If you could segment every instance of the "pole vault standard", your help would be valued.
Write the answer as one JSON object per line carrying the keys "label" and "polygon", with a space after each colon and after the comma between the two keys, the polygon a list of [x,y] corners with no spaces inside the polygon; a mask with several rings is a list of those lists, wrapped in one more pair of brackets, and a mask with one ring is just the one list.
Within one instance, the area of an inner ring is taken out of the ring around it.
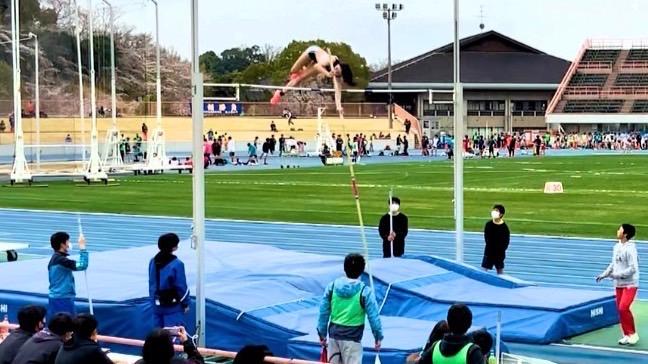
{"label": "pole vault standard", "polygon": [[10,177],[10,184],[26,182],[31,183],[32,179],[32,175],[26,161],[24,149],[24,138],[22,124],[22,114],[21,83],[20,79],[21,75],[20,62],[20,41],[19,34],[20,30],[19,11],[20,7],[19,0],[11,0],[11,17],[13,50],[12,55],[13,77],[13,99],[15,144],[14,155],[14,161]]}

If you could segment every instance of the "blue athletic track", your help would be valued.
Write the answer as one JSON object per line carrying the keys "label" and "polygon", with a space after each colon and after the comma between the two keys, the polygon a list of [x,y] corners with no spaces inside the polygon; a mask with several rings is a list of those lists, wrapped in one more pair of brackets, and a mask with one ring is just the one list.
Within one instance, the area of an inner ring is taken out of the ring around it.
{"label": "blue athletic track", "polygon": [[[0,209],[0,242],[28,243],[31,247],[20,252],[23,258],[44,258],[50,256],[49,237],[52,232],[60,230],[68,231],[72,236],[77,236],[77,216],[81,219],[91,254],[90,277],[93,269],[92,253],[113,251],[141,247],[154,248],[159,234],[170,231],[178,233],[182,239],[188,239],[191,229],[191,220],[184,218],[57,212]],[[514,235],[507,255],[506,268],[507,274],[519,279],[534,282],[546,287],[583,288],[585,292],[599,289],[601,297],[612,293],[609,281],[597,286],[593,278],[609,264],[613,241],[600,239],[556,238]],[[220,220],[207,220],[206,225],[206,239],[214,242],[260,244],[299,252],[341,256],[351,251],[362,251],[358,227],[305,224]],[[454,237],[453,232],[412,229],[408,237],[406,251],[409,256],[432,255],[450,259],[455,256]],[[468,265],[478,266],[482,256],[483,238],[479,233],[466,233],[465,238],[465,260]],[[374,259],[381,255],[380,241],[374,228],[367,228],[370,254]],[[648,244],[639,243],[640,258],[648,253]],[[640,259],[640,270],[647,272],[646,259]],[[646,293],[640,290],[639,297],[645,299]],[[111,254],[111,258],[119,259],[119,254]],[[640,285],[646,284],[645,274]],[[46,272],[42,278],[47,281]],[[8,278],[4,273],[2,281]],[[83,283],[78,279],[77,286]],[[426,320],[430,317],[419,317]]]}

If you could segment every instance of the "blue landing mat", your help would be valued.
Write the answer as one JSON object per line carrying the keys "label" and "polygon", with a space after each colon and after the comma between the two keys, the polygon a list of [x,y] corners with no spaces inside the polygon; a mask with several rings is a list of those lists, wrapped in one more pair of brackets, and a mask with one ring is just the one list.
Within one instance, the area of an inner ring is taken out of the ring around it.
{"label": "blue landing mat", "polygon": [[[379,304],[384,302],[381,314],[385,330],[381,359],[383,363],[401,363],[408,353],[418,351],[437,320],[444,319],[448,306],[456,301],[468,303],[474,312],[474,327],[485,327],[494,332],[497,315],[501,311],[503,339],[511,342],[546,343],[613,324],[618,320],[613,296],[601,291],[538,287],[511,279],[496,277],[463,265],[433,257],[410,257],[405,259],[371,260]],[[272,247],[238,243],[219,243],[207,242],[206,251],[207,343],[209,347],[236,350],[247,343],[266,343],[276,355],[315,359],[320,355],[315,329],[318,305],[325,286],[343,273],[341,257],[292,252]],[[89,283],[102,334],[142,339],[152,327],[151,308],[146,297],[148,293],[147,272],[148,262],[158,249],[152,246],[90,254]],[[47,260],[26,260],[0,266],[0,307],[6,304],[12,321],[23,303],[47,303]],[[184,241],[177,255],[184,261],[191,290],[195,295],[196,255]],[[79,312],[87,310],[85,285],[82,274],[76,274]],[[373,363],[372,339],[368,331],[365,335],[366,363]],[[190,331],[196,327],[191,313],[187,318]]]}

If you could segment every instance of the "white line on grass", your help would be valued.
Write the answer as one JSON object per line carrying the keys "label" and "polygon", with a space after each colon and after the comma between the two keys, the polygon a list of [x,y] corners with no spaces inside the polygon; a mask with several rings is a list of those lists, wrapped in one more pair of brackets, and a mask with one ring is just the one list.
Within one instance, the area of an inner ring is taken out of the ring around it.
{"label": "white line on grass", "polygon": [[[217,181],[206,181],[205,184],[226,185],[242,185],[247,186],[251,185],[268,186],[308,187],[328,187],[330,188],[349,187],[349,183],[328,183],[297,181],[284,181],[280,182],[276,181],[229,181],[219,180]],[[358,188],[381,188],[379,189],[392,188],[413,190],[436,191],[453,191],[454,187],[419,186],[409,185],[366,184],[359,183]],[[469,192],[520,193],[543,193],[543,188],[500,188],[478,187],[464,187],[464,190]],[[587,189],[567,189],[565,194],[598,194],[602,193],[613,194],[633,194],[648,195],[648,191],[632,190]],[[171,180],[164,180],[142,179],[141,180],[129,179],[122,182],[143,183],[149,183],[153,182],[160,183],[167,183]],[[190,183],[183,181],[179,182],[171,181],[173,183]]]}

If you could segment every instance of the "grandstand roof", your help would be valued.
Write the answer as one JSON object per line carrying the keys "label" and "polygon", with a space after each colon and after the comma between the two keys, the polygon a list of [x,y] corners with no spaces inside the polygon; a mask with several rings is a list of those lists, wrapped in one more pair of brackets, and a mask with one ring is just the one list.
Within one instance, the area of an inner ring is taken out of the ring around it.
{"label": "grandstand roof", "polygon": [[[571,62],[550,55],[495,31],[489,31],[468,37],[460,40],[461,54],[461,66],[462,82],[467,84],[547,85],[557,88]],[[417,84],[449,84],[453,82],[453,44],[450,43],[408,60],[399,63],[392,66],[392,82],[394,88],[398,88],[399,84],[411,86]],[[387,82],[387,70],[383,69],[375,73],[372,77],[370,85],[375,87]]]}

